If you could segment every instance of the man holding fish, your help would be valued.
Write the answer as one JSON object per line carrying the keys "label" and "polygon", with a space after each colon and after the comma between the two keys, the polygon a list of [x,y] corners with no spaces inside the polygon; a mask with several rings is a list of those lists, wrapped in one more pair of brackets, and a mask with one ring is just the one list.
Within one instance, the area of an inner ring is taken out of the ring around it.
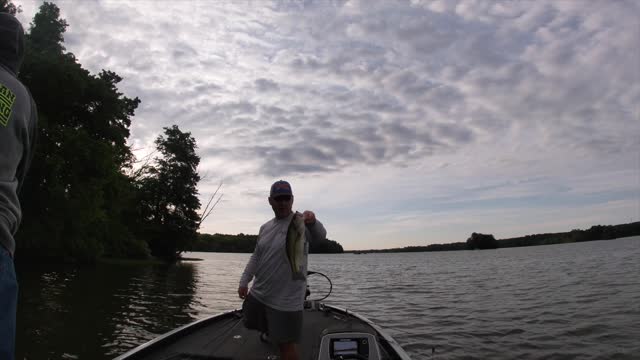
{"label": "man holding fish", "polygon": [[[276,216],[261,226],[256,247],[242,275],[238,290],[239,297],[244,299],[243,308],[245,326],[268,334],[270,340],[278,345],[283,360],[295,360],[299,358],[295,343],[299,342],[302,326],[303,307],[306,290],[307,260],[309,241],[321,241],[326,239],[326,231],[321,222],[317,220],[313,212],[308,210],[301,213],[292,211],[293,195],[290,184],[282,179],[272,184],[268,200]],[[253,284],[250,292],[247,285],[253,278]]]}

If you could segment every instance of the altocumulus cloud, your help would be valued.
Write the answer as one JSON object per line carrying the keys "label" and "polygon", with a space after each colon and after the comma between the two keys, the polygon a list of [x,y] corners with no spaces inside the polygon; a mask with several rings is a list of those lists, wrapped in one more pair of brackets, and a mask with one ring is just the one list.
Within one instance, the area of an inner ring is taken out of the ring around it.
{"label": "altocumulus cloud", "polygon": [[[143,101],[132,126],[132,142],[150,147],[162,127],[176,123],[197,137],[204,167],[232,184],[244,178],[334,174],[365,166],[374,171],[378,168],[423,168],[431,163],[446,174],[460,177],[460,181],[449,181],[451,194],[462,187],[469,173],[483,174],[480,164],[495,166],[504,176],[531,178],[524,168],[542,174],[526,182],[497,180],[489,187],[478,187],[463,193],[496,199],[524,193],[531,196],[550,188],[562,193],[569,174],[561,174],[567,163],[584,162],[571,168],[601,180],[596,169],[623,172],[620,188],[630,190],[629,165],[637,163],[639,131],[640,75],[640,4],[635,1],[417,1],[382,1],[252,2],[218,1],[167,2],[130,1],[92,2],[57,1],[70,26],[65,37],[68,50],[94,73],[105,67],[125,77],[120,90]],[[35,3],[16,1],[24,7],[23,20],[28,22],[36,10]]]}

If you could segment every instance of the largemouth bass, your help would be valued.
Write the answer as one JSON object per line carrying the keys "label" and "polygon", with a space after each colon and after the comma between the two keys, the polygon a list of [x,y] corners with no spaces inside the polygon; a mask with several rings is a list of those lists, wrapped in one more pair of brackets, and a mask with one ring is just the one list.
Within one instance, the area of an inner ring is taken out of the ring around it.
{"label": "largemouth bass", "polygon": [[305,249],[305,233],[306,229],[302,214],[296,212],[293,216],[288,228],[286,240],[286,248],[287,256],[291,266],[292,272],[292,279],[297,280],[304,280],[305,278],[304,270],[302,262],[303,262],[305,255],[304,251]]}

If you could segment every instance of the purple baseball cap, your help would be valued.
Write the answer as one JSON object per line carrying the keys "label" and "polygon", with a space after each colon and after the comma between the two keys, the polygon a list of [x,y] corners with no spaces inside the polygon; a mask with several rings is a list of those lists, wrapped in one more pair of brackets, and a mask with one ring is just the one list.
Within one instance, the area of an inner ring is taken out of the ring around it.
{"label": "purple baseball cap", "polygon": [[270,197],[274,198],[278,196],[285,195],[293,196],[292,190],[290,185],[287,181],[281,180],[279,180],[272,184],[270,192]]}

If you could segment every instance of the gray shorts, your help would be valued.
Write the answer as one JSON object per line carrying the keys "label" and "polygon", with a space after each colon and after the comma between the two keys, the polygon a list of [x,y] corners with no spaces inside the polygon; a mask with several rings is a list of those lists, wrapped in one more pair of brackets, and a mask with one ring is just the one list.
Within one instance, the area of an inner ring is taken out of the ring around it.
{"label": "gray shorts", "polygon": [[291,343],[295,343],[299,342],[302,329],[302,322],[303,316],[302,311],[282,311],[274,309],[264,304],[249,294],[242,304],[243,319],[245,327],[266,333],[271,341],[277,344]]}

